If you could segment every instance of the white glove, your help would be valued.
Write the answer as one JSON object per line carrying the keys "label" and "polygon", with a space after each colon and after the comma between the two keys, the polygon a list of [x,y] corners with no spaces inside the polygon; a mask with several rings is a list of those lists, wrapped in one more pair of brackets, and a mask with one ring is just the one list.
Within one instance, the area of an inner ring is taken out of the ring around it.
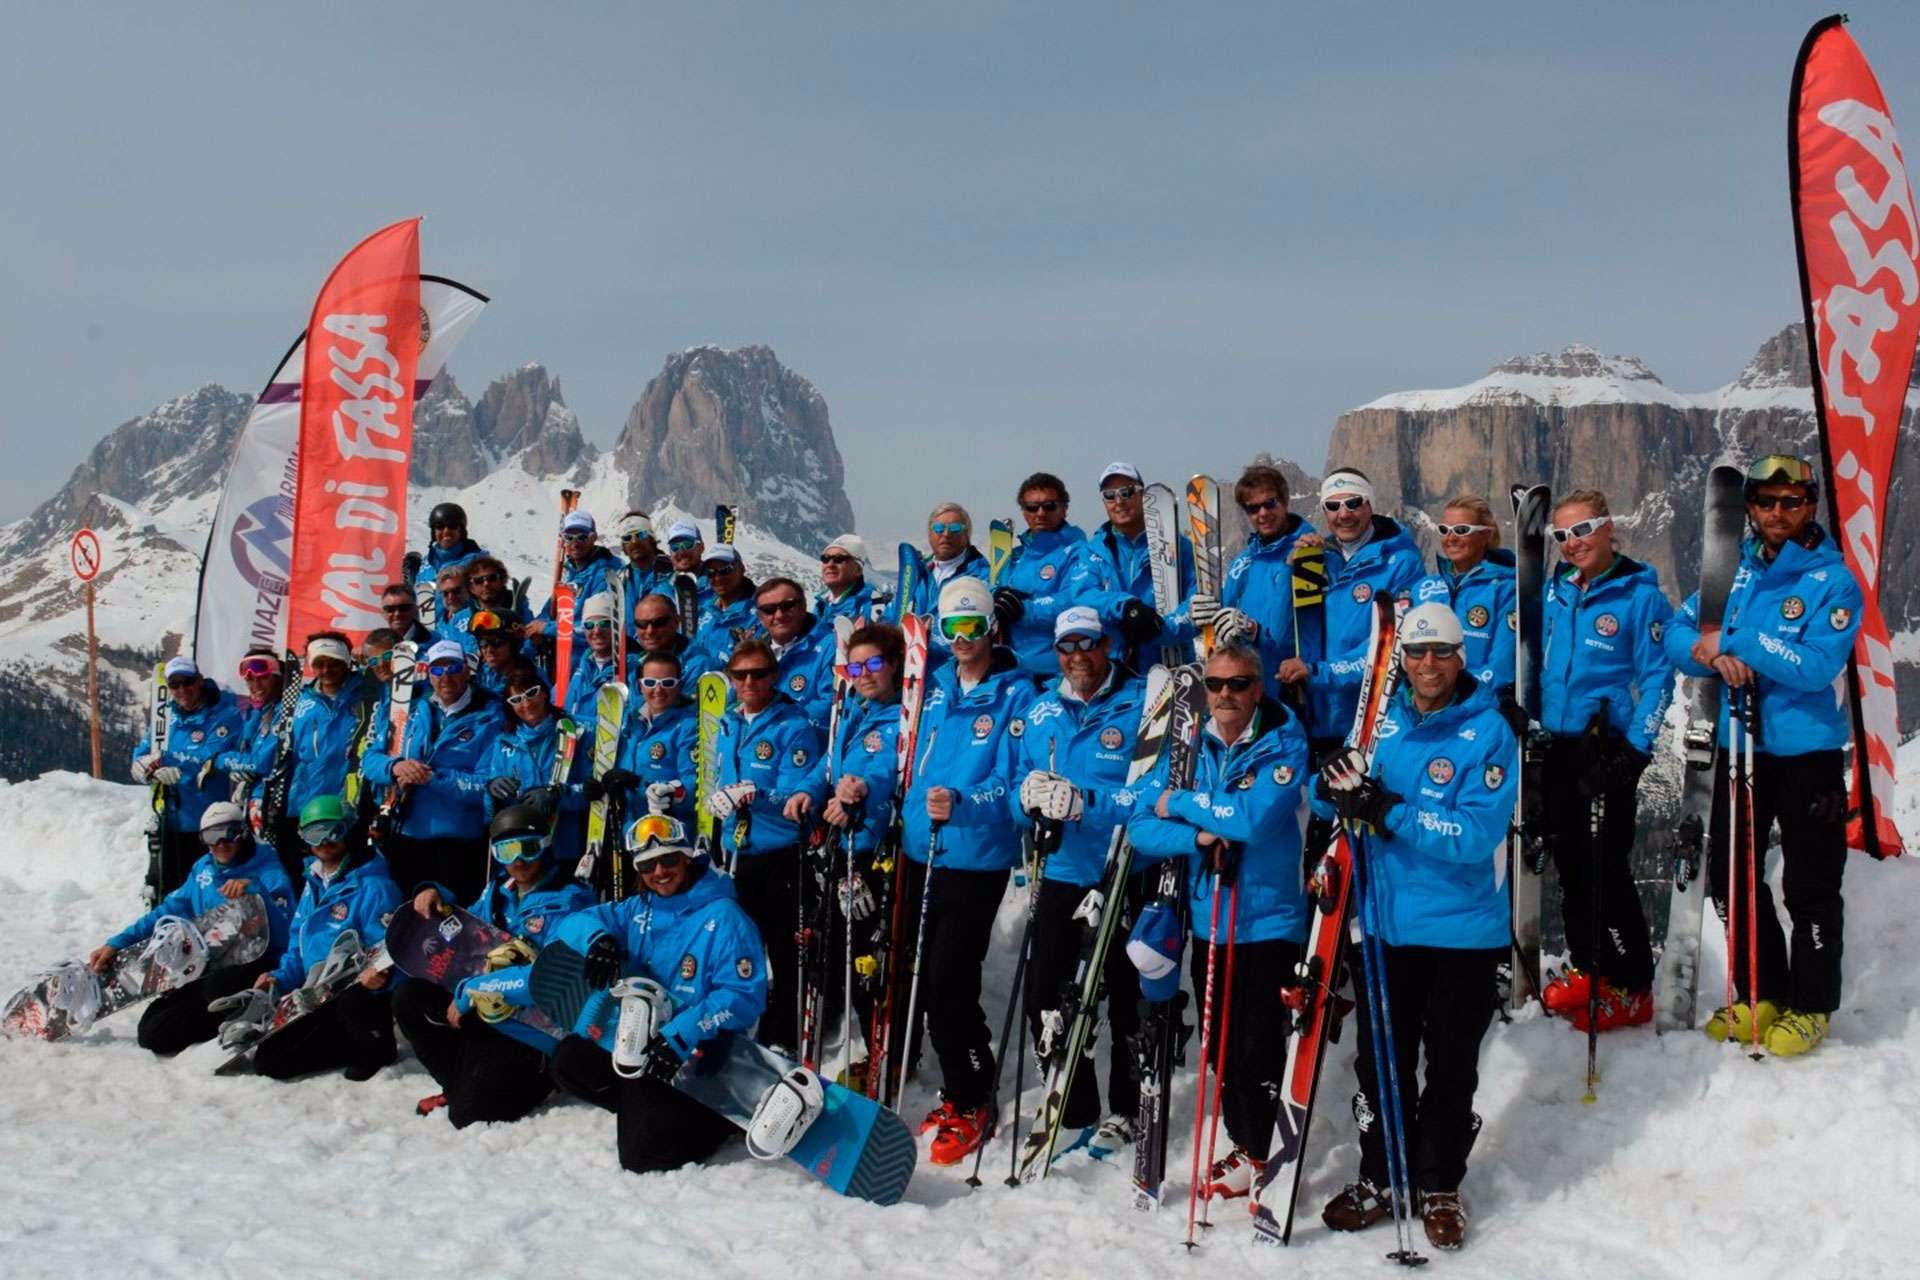
{"label": "white glove", "polygon": [[684,794],[684,788],[676,781],[664,781],[646,784],[645,797],[649,813],[660,814],[668,812],[671,805],[679,800]]}
{"label": "white glove", "polygon": [[161,757],[157,756],[147,756],[134,760],[131,767],[131,774],[136,782],[145,783],[151,781],[151,773],[159,764]]}
{"label": "white glove", "polygon": [[1243,611],[1232,608],[1223,608],[1216,614],[1213,623],[1215,644],[1222,647],[1255,642],[1260,630],[1259,624]]}
{"label": "white glove", "polygon": [[169,787],[177,785],[181,778],[181,770],[175,766],[160,766],[150,770],[148,780],[164,787]]}
{"label": "white glove", "polygon": [[877,908],[877,903],[871,890],[856,872],[852,877],[843,880],[839,883],[837,896],[842,913],[850,921],[858,922],[868,919]]}
{"label": "white glove", "polygon": [[1021,805],[1025,811],[1035,816],[1062,822],[1078,821],[1083,813],[1083,801],[1080,791],[1066,778],[1055,773],[1037,770],[1029,773],[1021,785]]}
{"label": "white glove", "polygon": [[1355,748],[1347,747],[1328,760],[1321,770],[1321,777],[1330,791],[1353,791],[1367,778],[1367,765],[1360,752]]}
{"label": "white glove", "polygon": [[1203,628],[1214,622],[1221,609],[1220,601],[1216,595],[1204,593],[1196,593],[1191,598],[1189,605],[1189,620],[1197,628]]}
{"label": "white glove", "polygon": [[715,818],[724,820],[730,817],[739,809],[751,805],[756,796],[756,789],[753,783],[735,783],[716,790],[707,799],[707,811]]}

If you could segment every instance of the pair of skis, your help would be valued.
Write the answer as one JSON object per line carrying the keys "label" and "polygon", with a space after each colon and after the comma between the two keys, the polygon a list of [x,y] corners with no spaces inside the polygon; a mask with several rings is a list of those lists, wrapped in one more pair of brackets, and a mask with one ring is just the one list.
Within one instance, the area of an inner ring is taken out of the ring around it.
{"label": "pair of skis", "polygon": [[[625,807],[622,800],[603,790],[589,807],[585,836],[585,849],[575,876],[596,888],[603,896],[616,901],[628,897],[624,851],[619,824]],[[627,716],[630,692],[625,682],[616,679],[601,686],[595,696],[595,720],[590,774],[598,783],[615,767]],[[556,787],[564,784],[566,774],[556,758]],[[573,723],[563,719],[563,731]],[[567,752],[570,761],[572,750],[570,743]],[[607,865],[604,875],[600,869],[603,863]]]}
{"label": "pair of skis", "polygon": [[[397,763],[402,757],[415,695],[424,670],[415,642],[403,641],[395,646],[390,663],[391,677],[388,700],[389,720],[387,738],[389,759]],[[382,841],[398,832],[406,788],[396,780],[389,785],[374,819],[372,832]]]}
{"label": "pair of skis", "polygon": [[[834,839],[827,823],[814,825],[811,839],[802,842],[801,864],[796,877],[796,953],[799,959],[798,1007],[796,1024],[799,1028],[798,1058],[804,1066],[817,1071],[822,1057],[825,1031],[823,1021],[826,987],[826,947],[832,933],[832,894],[827,891],[833,854],[826,844]],[[834,619],[835,647],[834,679],[825,756],[825,776],[829,800],[833,797],[843,715],[850,682],[843,673],[847,660],[848,641],[855,628],[854,619],[843,616]],[[842,1042],[851,1048],[852,931],[849,927],[845,987],[847,994]],[[839,842],[845,852],[842,878],[853,875],[851,826]],[[815,891],[810,902],[807,890],[810,883]]]}

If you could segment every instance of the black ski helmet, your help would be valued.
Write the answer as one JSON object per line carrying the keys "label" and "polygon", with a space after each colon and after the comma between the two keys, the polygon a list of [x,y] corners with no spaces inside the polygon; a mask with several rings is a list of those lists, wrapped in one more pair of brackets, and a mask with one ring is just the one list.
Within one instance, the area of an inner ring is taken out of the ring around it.
{"label": "black ski helmet", "polygon": [[551,821],[533,805],[517,803],[508,805],[497,813],[488,826],[489,842],[496,860],[504,864],[527,857],[546,857],[551,846]]}
{"label": "black ski helmet", "polygon": [[455,527],[465,532],[469,527],[466,513],[460,505],[450,502],[442,502],[433,507],[429,515],[429,530],[436,530],[446,527]]}
{"label": "black ski helmet", "polygon": [[1819,484],[1812,466],[1798,457],[1784,454],[1770,454],[1755,461],[1747,471],[1743,488],[1743,499],[1748,502],[1752,501],[1759,488],[1766,485],[1795,485],[1801,488],[1810,503],[1816,503],[1819,498]]}

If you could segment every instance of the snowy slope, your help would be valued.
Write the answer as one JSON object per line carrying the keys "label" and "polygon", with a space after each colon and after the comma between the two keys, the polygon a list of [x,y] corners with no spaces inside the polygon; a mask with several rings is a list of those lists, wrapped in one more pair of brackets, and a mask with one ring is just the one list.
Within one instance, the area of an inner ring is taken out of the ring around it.
{"label": "snowy slope", "polygon": [[1450,389],[1405,391],[1386,395],[1358,407],[1362,410],[1388,410],[1404,412],[1434,412],[1458,409],[1466,405],[1535,403],[1565,408],[1612,404],[1657,404],[1679,409],[1695,408],[1696,398],[1670,389],[1637,357],[1604,354],[1577,342],[1556,353],[1538,353],[1506,360],[1475,381]]}
{"label": "snowy slope", "polygon": [[[137,1049],[130,1012],[65,1045],[0,1041],[0,1197],[10,1207],[0,1231],[7,1276],[103,1274],[335,1276],[369,1274],[634,1274],[669,1276],[1158,1276],[1203,1266],[1206,1274],[1385,1275],[1391,1228],[1340,1238],[1319,1227],[1316,1210],[1352,1173],[1350,1034],[1329,1065],[1297,1245],[1284,1256],[1252,1249],[1231,1210],[1195,1261],[1181,1255],[1181,1211],[1146,1220],[1129,1209],[1126,1170],[1072,1158],[1043,1186],[967,1190],[960,1172],[921,1167],[906,1204],[886,1210],[834,1197],[785,1164],[759,1165],[731,1146],[714,1167],[637,1178],[616,1168],[612,1118],[577,1102],[553,1102],[522,1124],[461,1132],[411,1112],[432,1082],[410,1058],[364,1086],[328,1076],[290,1085],[210,1076],[219,1051],[205,1045],[164,1063]],[[1831,1042],[1808,1061],[1755,1063],[1697,1035],[1616,1034],[1605,1039],[1599,1103],[1579,1105],[1585,1038],[1534,1015],[1488,1033],[1478,1105],[1486,1120],[1466,1189],[1475,1232],[1466,1252],[1433,1261],[1435,1276],[1908,1276],[1908,1189],[1920,1174],[1920,1033],[1912,899],[1920,864],[1850,865],[1849,994]],[[140,790],[57,773],[0,792],[0,988],[9,988],[46,961],[84,953],[135,912],[142,858]],[[1019,912],[1009,900],[990,974],[989,1003],[996,1028]],[[1910,842],[1920,840],[1920,744],[1900,756],[1907,789],[1899,815]],[[1176,1135],[1169,1198],[1183,1203],[1189,1145]],[[1175,1135],[1190,1132],[1190,1077],[1176,1092]],[[934,1100],[919,1088],[907,1105],[915,1118]]]}

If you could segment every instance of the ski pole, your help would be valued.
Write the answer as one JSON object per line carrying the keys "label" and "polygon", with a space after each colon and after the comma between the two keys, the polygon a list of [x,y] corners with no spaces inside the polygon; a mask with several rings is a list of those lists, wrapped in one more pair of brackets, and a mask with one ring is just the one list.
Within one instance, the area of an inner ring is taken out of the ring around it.
{"label": "ski pole", "polygon": [[[1225,942],[1226,960],[1221,995],[1220,1028],[1216,1043],[1212,1080],[1206,1161],[1209,1172],[1213,1166],[1220,1123],[1225,1059],[1229,1042],[1235,956],[1238,887],[1237,876],[1229,887],[1229,900]],[[1201,1227],[1210,1227],[1210,1195],[1202,1202],[1200,1220]]]}
{"label": "ski pole", "polygon": [[1762,1058],[1758,1018],[1757,883],[1760,872],[1760,839],[1755,827],[1753,780],[1755,739],[1758,735],[1758,690],[1750,685],[1741,700],[1743,724],[1741,781],[1744,835],[1742,840],[1746,879],[1746,925],[1750,1038],[1750,1057],[1757,1062]]}
{"label": "ski pole", "polygon": [[921,889],[916,939],[908,986],[907,1017],[904,1029],[898,1084],[894,1099],[894,1111],[900,1113],[909,1066],[918,1042],[917,1008],[918,986],[925,942],[933,877],[940,849],[940,834],[943,823],[931,822],[927,865]]}
{"label": "ski pole", "polygon": [[[1410,1173],[1393,1023],[1382,926],[1371,879],[1371,842],[1360,841],[1355,862],[1362,895],[1362,958],[1371,1001],[1376,1011],[1375,1052],[1384,1057],[1386,1087],[1380,1112],[1388,1148],[1389,1168],[1398,1250],[1387,1257],[1407,1267],[1422,1265],[1426,1259],[1410,1247],[1412,1214]],[[1381,1084],[1381,1073],[1376,1069],[1376,1088]]]}
{"label": "ski pole", "polygon": [[1196,1085],[1192,1165],[1189,1189],[1187,1227],[1185,1245],[1190,1251],[1196,1246],[1195,1235],[1201,1186],[1202,1140],[1206,1115],[1206,1082],[1209,1064],[1218,946],[1217,937],[1221,875],[1217,865],[1211,880],[1208,953],[1202,1009],[1200,1047]]}
{"label": "ski pole", "polygon": [[[1032,938],[1032,915],[1031,910],[1023,930],[1001,1035],[996,1043],[998,1049],[991,1089],[994,1116],[998,1117],[999,1088],[1008,1056],[1009,1043],[1014,1031],[1014,1019],[1023,1002],[1021,994]],[[988,1142],[983,1138],[976,1148],[974,1166],[966,1181],[968,1186],[978,1188],[981,1184],[979,1174]],[[1014,1134],[1018,1135],[1018,1085],[1016,1085],[1015,1099],[1016,1115]]]}
{"label": "ski pole", "polygon": [[[1607,809],[1606,796],[1600,793],[1590,801],[1590,839],[1593,877],[1590,913],[1591,944],[1597,951],[1605,934],[1601,906],[1601,845]],[[1597,1067],[1599,974],[1590,972],[1587,997],[1588,1012],[1586,1086],[1581,1102],[1591,1104],[1597,1100],[1596,1087],[1599,1077]]]}

